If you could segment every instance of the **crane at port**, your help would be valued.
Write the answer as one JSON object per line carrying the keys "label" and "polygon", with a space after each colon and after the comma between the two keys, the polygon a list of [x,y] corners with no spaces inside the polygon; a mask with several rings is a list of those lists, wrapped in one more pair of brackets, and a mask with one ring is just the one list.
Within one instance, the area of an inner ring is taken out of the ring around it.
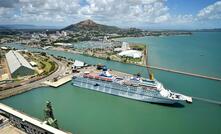
{"label": "crane at port", "polygon": [[152,80],[154,80],[154,76],[152,72],[150,71],[148,59],[149,58],[148,53],[148,49],[147,47],[144,55],[147,57],[143,57],[146,59],[146,68],[149,75],[149,79]]}

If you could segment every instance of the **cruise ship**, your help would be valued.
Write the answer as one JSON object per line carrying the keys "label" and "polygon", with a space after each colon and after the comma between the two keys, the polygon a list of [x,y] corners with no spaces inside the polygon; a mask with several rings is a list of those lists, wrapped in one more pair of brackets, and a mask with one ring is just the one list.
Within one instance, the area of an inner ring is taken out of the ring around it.
{"label": "cruise ship", "polygon": [[153,103],[167,104],[171,104],[178,103],[181,101],[185,101],[190,103],[192,102],[192,98],[188,96],[182,94],[176,93],[164,88],[162,84],[160,82],[153,78],[153,74],[152,76],[151,73],[149,78],[142,78],[139,74],[130,77],[126,76],[115,76],[117,75],[112,76],[109,71],[110,70],[105,67],[99,73],[81,72],[73,76],[73,85],[76,86],[92,90],[109,94],[123,97],[136,100]]}

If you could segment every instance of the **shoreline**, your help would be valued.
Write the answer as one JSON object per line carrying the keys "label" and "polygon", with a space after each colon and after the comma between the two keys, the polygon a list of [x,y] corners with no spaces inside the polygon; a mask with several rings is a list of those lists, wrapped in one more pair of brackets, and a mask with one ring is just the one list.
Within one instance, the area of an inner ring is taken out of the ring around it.
{"label": "shoreline", "polygon": [[[164,67],[160,67],[154,66],[149,65],[147,66],[143,64],[143,65],[132,63],[126,63],[115,60],[109,60],[112,61],[117,62],[119,63],[133,65],[141,67],[146,67],[151,69],[155,69],[163,71],[175,73],[184,75],[196,77],[201,78],[208,79],[212,80],[221,81],[221,78],[213,76],[209,76],[201,74],[194,73],[190,72],[188,72],[177,70],[172,69]],[[76,53],[68,51],[66,52],[68,52],[76,54],[80,54],[81,55],[90,57],[95,58],[106,60],[109,61],[106,58],[98,57],[90,55],[88,55],[81,53]],[[61,51],[65,52],[67,51],[59,50],[55,50],[57,51]],[[148,51],[147,50],[145,55],[148,55]],[[149,62],[146,60],[145,60],[145,61]],[[148,59],[147,56],[146,58]]]}
{"label": "shoreline", "polygon": [[90,57],[101,59],[109,61],[113,61],[125,64],[129,64],[141,66],[145,66],[146,62],[146,57],[148,56],[145,50],[143,51],[144,57],[143,55],[141,62],[142,60],[142,64],[131,63],[118,61],[119,60],[108,59],[104,57],[95,56],[94,54],[94,56],[92,55],[86,54],[85,55],[83,51],[76,51],[71,49],[67,49],[60,47],[56,47],[48,49],[50,50],[63,52],[74,53],[72,54],[77,54],[85,56]]}
{"label": "shoreline", "polygon": [[[134,66],[144,67],[152,69],[155,69],[168,72],[180,74],[194,77],[206,79],[212,80],[221,81],[221,78],[213,76],[209,76],[201,74],[194,73],[190,72],[181,71],[168,68],[164,67],[160,67],[154,66],[149,65],[149,62],[148,64],[148,66],[147,66],[143,64],[143,65],[132,63],[126,63],[115,60],[109,60],[111,61],[118,62],[123,64],[136,65]],[[79,53],[75,53],[75,54],[79,54],[85,56],[96,58],[105,60],[109,61],[107,59],[100,57],[93,56]],[[147,50],[145,55],[148,55],[148,51]],[[63,51],[61,50],[56,50],[59,51]],[[148,62],[149,61],[145,60],[146,61]],[[147,56],[146,58],[148,59]],[[67,52],[69,52],[68,50]]]}

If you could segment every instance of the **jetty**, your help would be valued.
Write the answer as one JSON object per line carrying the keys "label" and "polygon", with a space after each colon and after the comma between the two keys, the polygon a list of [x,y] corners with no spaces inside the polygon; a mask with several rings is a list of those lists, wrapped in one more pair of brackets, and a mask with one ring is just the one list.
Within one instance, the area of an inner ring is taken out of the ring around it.
{"label": "jetty", "polygon": [[43,82],[43,83],[49,86],[57,88],[58,87],[72,80],[73,75],[71,74],[66,76],[65,76],[55,81],[48,81],[50,80]]}
{"label": "jetty", "polygon": [[147,62],[145,64],[148,69],[155,69],[164,71],[169,72],[181,74],[190,76],[202,78],[207,79],[219,81],[221,81],[221,78],[220,78],[209,76],[198,74],[187,72],[175,70],[162,67],[158,67],[149,65],[149,61],[148,60],[149,56],[148,53],[148,49],[146,49],[145,53],[146,57],[143,58],[147,58],[143,61]]}
{"label": "jetty", "polygon": [[147,67],[153,69],[161,70],[169,72],[181,74],[186,75],[197,77],[204,78],[204,79],[208,79],[212,80],[221,81],[221,78],[213,77],[199,74],[191,73],[182,71],[172,70],[174,69],[169,69],[161,67],[152,66],[148,65]]}

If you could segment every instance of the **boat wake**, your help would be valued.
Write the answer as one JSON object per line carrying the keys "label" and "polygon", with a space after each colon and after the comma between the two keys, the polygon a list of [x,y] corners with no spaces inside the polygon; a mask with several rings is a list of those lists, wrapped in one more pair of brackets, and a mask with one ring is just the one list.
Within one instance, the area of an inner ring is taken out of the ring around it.
{"label": "boat wake", "polygon": [[192,96],[193,99],[200,101],[208,102],[209,103],[216,104],[221,106],[221,101],[218,101],[204,98],[198,97],[196,97]]}

